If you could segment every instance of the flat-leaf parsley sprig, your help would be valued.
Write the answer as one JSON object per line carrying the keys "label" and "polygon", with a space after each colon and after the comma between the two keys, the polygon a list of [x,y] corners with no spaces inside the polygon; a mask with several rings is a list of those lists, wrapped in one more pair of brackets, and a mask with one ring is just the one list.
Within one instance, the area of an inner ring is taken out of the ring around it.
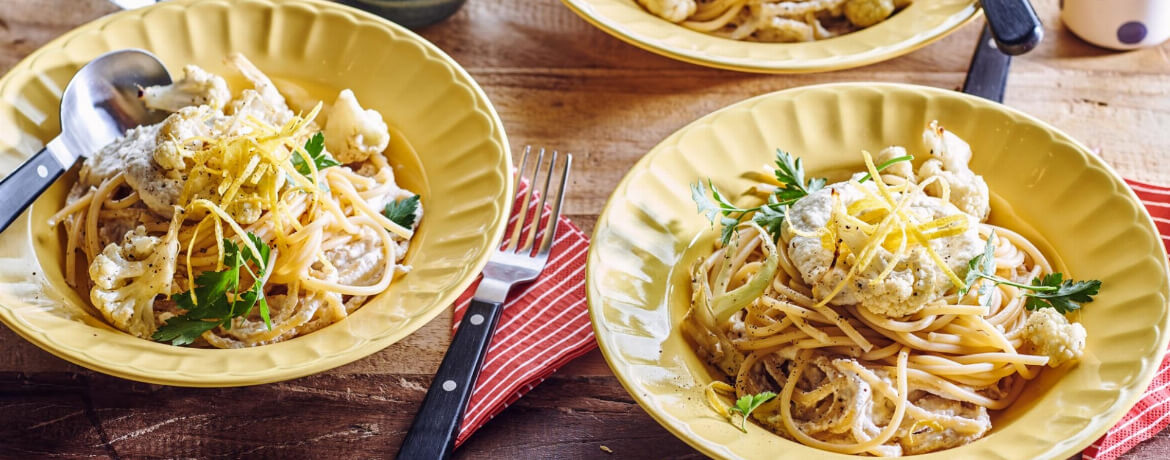
{"label": "flat-leaf parsley sprig", "polygon": [[[968,264],[968,271],[965,282],[967,286],[959,290],[959,296],[965,295],[972,285],[980,279],[986,279],[996,285],[1002,284],[1019,288],[1028,291],[1023,294],[1026,298],[1025,307],[1029,310],[1037,310],[1041,308],[1054,308],[1063,315],[1081,308],[1081,304],[1094,301],[1092,296],[1097,295],[1101,286],[1101,281],[1097,280],[1076,281],[1071,279],[1066,280],[1061,272],[1050,273],[1042,278],[1034,278],[1031,284],[1018,283],[995,275],[994,251],[995,247],[994,242],[996,236],[993,231],[987,240],[984,252],[971,260]],[[989,291],[992,286],[985,285],[979,289],[981,303],[986,304],[990,299]]]}
{"label": "flat-leaf parsley sprig", "polygon": [[[310,161],[319,174],[324,168],[342,165],[325,151],[324,137],[322,133],[318,132],[308,139],[304,145],[303,150],[294,150],[290,158],[290,161],[296,171],[306,178],[312,181],[312,170],[309,165]],[[323,190],[328,191],[328,185],[323,182],[317,185]]]}
{"label": "flat-leaf parsley sprig", "polygon": [[781,184],[769,197],[765,204],[751,208],[742,208],[730,203],[708,178],[706,187],[701,181],[691,185],[692,199],[696,202],[699,212],[704,215],[714,224],[717,218],[722,226],[721,239],[724,245],[728,244],[738,225],[749,213],[756,213],[751,219],[778,239],[786,215],[787,207],[801,198],[824,187],[826,180],[822,178],[815,178],[805,182],[802,161],[781,150],[777,150],[775,163],[777,167],[775,173],[776,179]]}
{"label": "flat-leaf parsley sprig", "polygon": [[[228,239],[224,239],[224,270],[216,272],[205,271],[193,280],[194,288],[190,291],[174,294],[171,298],[180,309],[187,310],[185,314],[168,319],[151,337],[156,341],[169,342],[173,345],[184,345],[192,343],[205,332],[220,326],[230,330],[234,318],[248,316],[254,307],[259,303],[259,312],[268,329],[272,328],[269,309],[263,291],[263,285],[268,269],[270,249],[259,237],[247,232],[247,237],[260,254],[255,254],[247,244],[239,245]],[[239,286],[241,270],[247,271],[254,281],[249,289],[240,292]]]}
{"label": "flat-leaf parsley sprig", "polygon": [[420,196],[417,194],[406,198],[388,203],[383,211],[383,215],[393,222],[404,228],[411,229],[417,217],[416,213],[419,206]]}
{"label": "flat-leaf parsley sprig", "polygon": [[753,395],[744,395],[737,400],[734,407],[728,407],[728,414],[730,416],[736,412],[741,413],[741,420],[739,425],[739,429],[746,433],[746,423],[751,413],[760,406],[777,396],[778,394],[768,391]]}

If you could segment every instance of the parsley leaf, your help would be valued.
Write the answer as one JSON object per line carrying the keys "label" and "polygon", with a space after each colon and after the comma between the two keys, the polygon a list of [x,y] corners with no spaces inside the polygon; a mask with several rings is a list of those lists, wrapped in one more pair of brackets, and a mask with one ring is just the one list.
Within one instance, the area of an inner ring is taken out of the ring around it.
{"label": "parsley leaf", "polygon": [[781,150],[777,150],[776,159],[776,178],[781,184],[768,199],[767,204],[745,209],[732,204],[708,178],[706,187],[702,181],[690,185],[692,198],[696,203],[698,212],[714,224],[717,219],[722,226],[721,239],[724,245],[728,244],[738,225],[752,212],[751,220],[769,232],[775,239],[779,238],[788,207],[808,194],[824,188],[827,179],[815,178],[805,181],[802,161]]}
{"label": "parsley leaf", "polygon": [[311,171],[306,160],[311,160],[319,172],[326,168],[340,165],[340,163],[330,156],[324,149],[324,137],[322,133],[318,132],[307,141],[304,146],[303,151],[294,151],[291,157],[291,161],[296,171],[306,177],[311,179]]}
{"label": "parsley leaf", "polygon": [[692,200],[696,203],[698,212],[705,217],[714,224],[716,218],[723,209],[709,198],[707,190],[702,181],[700,181],[690,185],[691,190]]}
{"label": "parsley leaf", "polygon": [[400,200],[388,203],[383,212],[386,217],[393,222],[404,228],[410,229],[415,222],[416,218],[416,212],[418,208],[420,200],[420,196],[416,194],[410,197]]}
{"label": "parsley leaf", "polygon": [[724,246],[728,245],[732,237],[736,234],[740,220],[735,218],[725,216],[721,218],[721,241]]}
{"label": "parsley leaf", "polygon": [[[247,237],[256,247],[259,254],[254,254],[247,245],[240,246],[224,238],[224,270],[216,272],[204,272],[196,277],[192,291],[174,294],[171,298],[180,309],[187,310],[185,314],[170,318],[152,335],[152,339],[161,342],[169,342],[173,345],[184,345],[192,343],[205,332],[220,326],[230,330],[232,318],[247,316],[259,302],[260,313],[268,328],[272,327],[267,304],[264,298],[262,281],[266,272],[271,248],[255,235],[248,232]],[[239,292],[239,281],[241,269],[248,271],[255,281],[249,290]],[[249,266],[248,261],[257,267],[255,271]]]}
{"label": "parsley leaf", "polygon": [[826,183],[826,178],[815,178],[805,182],[802,160],[798,158],[794,159],[789,153],[777,149],[775,162],[777,166],[774,177],[784,186],[776,190],[775,195],[780,202],[789,201],[794,202],[800,198],[823,188]]}
{"label": "parsley leaf", "polygon": [[[983,249],[983,254],[976,255],[975,257],[966,263],[966,276],[963,282],[963,287],[959,288],[958,293],[959,297],[965,296],[967,291],[979,281],[979,276],[988,274],[992,275],[996,275],[996,231],[987,236],[987,242]],[[985,291],[990,289],[990,287],[979,288],[979,294],[986,294]]]}
{"label": "parsley leaf", "polygon": [[730,415],[735,412],[739,412],[742,416],[740,425],[739,426],[740,430],[746,433],[746,422],[753,411],[768,401],[776,397],[776,393],[766,391],[755,395],[745,395],[737,400],[734,407],[728,408],[728,414]]}
{"label": "parsley leaf", "polygon": [[993,241],[996,235],[992,233],[988,238],[984,253],[977,256],[968,262],[968,272],[965,279],[965,285],[959,291],[960,296],[965,295],[973,284],[980,279],[986,279],[994,284],[980,287],[980,303],[986,305],[990,300],[990,289],[995,285],[1005,284],[1029,291],[1023,294],[1026,298],[1025,308],[1032,310],[1049,307],[1063,314],[1079,309],[1082,303],[1092,302],[1093,296],[1098,294],[1101,284],[1099,280],[1076,281],[1063,279],[1063,274],[1059,272],[1047,274],[1042,278],[1035,278],[1030,285],[1018,283],[995,275],[994,251],[995,247]]}
{"label": "parsley leaf", "polygon": [[788,207],[778,203],[772,203],[760,207],[758,211],[752,216],[752,221],[758,224],[772,235],[776,236],[780,236]]}
{"label": "parsley leaf", "polygon": [[1063,315],[1080,308],[1082,303],[1090,302],[1093,300],[1092,296],[1098,294],[1101,284],[1099,280],[1076,281],[1072,280],[1062,280],[1063,276],[1061,273],[1051,273],[1042,278],[1035,278],[1032,283],[1034,291],[1038,287],[1050,288],[1053,290],[1040,291],[1024,294],[1027,298],[1025,307],[1030,310],[1035,310],[1046,307],[1054,308]]}

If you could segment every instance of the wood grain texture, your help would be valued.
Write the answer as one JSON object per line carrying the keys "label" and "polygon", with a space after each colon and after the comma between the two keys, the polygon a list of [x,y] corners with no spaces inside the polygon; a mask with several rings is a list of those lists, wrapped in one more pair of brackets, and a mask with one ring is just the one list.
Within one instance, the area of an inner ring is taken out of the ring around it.
{"label": "wood grain texture", "polygon": [[[393,456],[449,343],[449,311],[407,339],[365,359],[322,374],[283,383],[234,389],[184,389],[136,383],[94,373],[56,358],[0,327],[0,458],[159,458],[168,457],[229,458],[384,458]],[[959,88],[982,24],[979,20],[931,46],[901,58],[853,70],[798,76],[755,75],[708,69],[666,59],[629,46],[589,26],[555,0],[472,0],[452,19],[419,32],[463,64],[484,88],[498,110],[515,147],[534,144],[573,150],[577,157],[566,213],[588,233],[614,186],[640,156],[673,131],[715,109],[763,93],[797,86],[838,81],[890,81]],[[1035,0],[1048,37],[1035,51],[1014,61],[1005,102],[1078,136],[1127,177],[1170,185],[1170,45],[1118,54],[1080,42],[1058,22],[1057,0]],[[620,386],[596,351],[570,364],[488,424],[457,452],[456,458],[701,458],[647,416]],[[8,70],[27,54],[67,30],[116,9],[104,0],[0,0],[0,73]],[[1170,459],[1170,433],[1163,432],[1125,456],[1129,459]]]}

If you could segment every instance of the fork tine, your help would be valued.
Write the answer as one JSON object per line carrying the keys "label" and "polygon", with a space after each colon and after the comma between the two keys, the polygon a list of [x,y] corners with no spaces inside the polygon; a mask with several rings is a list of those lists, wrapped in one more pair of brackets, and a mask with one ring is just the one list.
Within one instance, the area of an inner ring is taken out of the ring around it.
{"label": "fork tine", "polygon": [[544,180],[543,189],[541,193],[539,207],[538,205],[533,217],[533,224],[531,225],[524,243],[520,250],[526,253],[530,253],[533,247],[533,244],[539,228],[541,227],[540,223],[544,208],[547,202],[550,186],[553,181],[553,178],[558,156],[558,152],[553,149],[551,160],[547,168],[547,174],[544,175]]}
{"label": "fork tine", "polygon": [[566,191],[568,179],[572,161],[572,155],[566,152],[561,172],[560,182],[555,199],[553,203],[553,209],[550,214],[542,240],[538,250],[538,255],[548,255],[556,235],[563,202]]}
{"label": "fork tine", "polygon": [[[513,227],[510,240],[505,250],[509,252],[516,250],[526,218],[533,187],[533,180],[529,180],[529,185],[524,194],[522,199],[516,204],[518,213],[517,220]],[[522,169],[518,170],[517,175],[518,178],[524,178],[528,162],[531,146],[526,146],[524,158],[522,161]],[[539,153],[538,158],[533,169],[533,178],[534,180],[543,160],[544,154],[544,149],[542,148]]]}

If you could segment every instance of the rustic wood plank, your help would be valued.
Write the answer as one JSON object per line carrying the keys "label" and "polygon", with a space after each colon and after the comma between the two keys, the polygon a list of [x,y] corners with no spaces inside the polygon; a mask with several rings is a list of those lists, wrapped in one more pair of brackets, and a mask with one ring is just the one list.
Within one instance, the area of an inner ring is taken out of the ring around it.
{"label": "rustic wood plank", "polygon": [[[0,418],[0,457],[134,458],[192,456],[300,458],[392,456],[446,347],[451,314],[447,312],[398,344],[362,360],[319,375],[278,384],[232,389],[181,389],[129,382],[87,371],[44,352],[2,327],[0,332]],[[471,71],[494,102],[516,147],[529,143],[570,150],[578,155],[566,211],[585,232],[591,232],[598,213],[624,172],[663,137],[707,112],[758,94],[808,84],[853,80],[907,82],[956,89],[961,83],[980,25],[972,24],[926,48],[903,57],[857,69],[800,76],[751,75],[699,67],[667,59],[632,47],[590,26],[554,0],[471,1],[449,21],[420,31]],[[1072,132],[1128,177],[1170,185],[1170,137],[1163,133],[1170,119],[1170,45],[1118,54],[1079,41],[1060,24],[1055,0],[1035,1],[1049,36],[1037,50],[1014,62],[1006,103]],[[572,363],[490,422],[456,454],[461,458],[696,458],[700,456],[657,424],[631,401],[596,350]],[[114,8],[104,0],[0,0],[0,73],[49,40]],[[1170,433],[1165,431],[1124,457],[1132,459],[1170,458]],[[601,444],[614,450],[612,457],[600,451]]]}

